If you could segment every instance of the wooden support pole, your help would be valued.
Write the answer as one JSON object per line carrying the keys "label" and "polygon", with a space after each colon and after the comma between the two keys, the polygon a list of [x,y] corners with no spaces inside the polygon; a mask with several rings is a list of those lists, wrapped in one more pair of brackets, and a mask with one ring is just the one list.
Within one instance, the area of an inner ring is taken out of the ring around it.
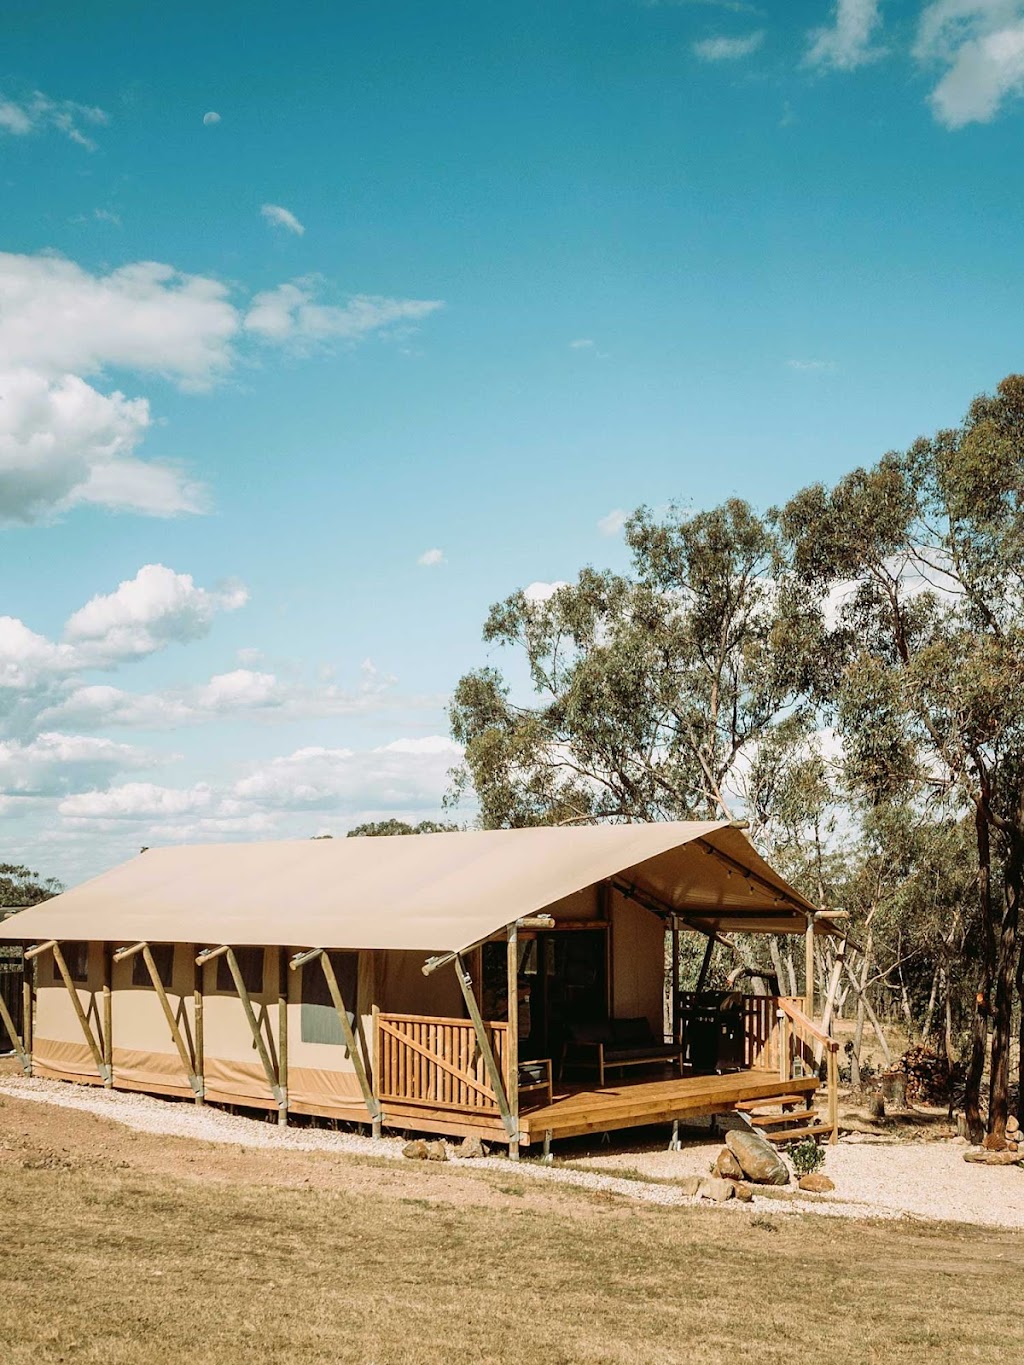
{"label": "wooden support pole", "polygon": [[304,953],[296,953],[289,964],[294,972],[318,956],[330,994],[341,1029],[341,1033],[352,1061],[352,1068],[371,1122],[377,1123],[381,1116],[381,1107],[366,1075],[366,1070],[345,1004],[332,961],[322,947],[315,947]]}
{"label": "wooden support pole", "polygon": [[284,948],[279,948],[277,955],[278,977],[278,1074],[279,1084],[284,1095],[284,1103],[279,1109],[279,1124],[286,1127],[288,1120],[288,1006],[289,980]]}
{"label": "wooden support pole", "polygon": [[24,1046],[29,1062],[29,1075],[31,1075],[33,1043],[34,1004],[35,998],[34,983],[35,965],[24,965],[23,972],[23,1030]]}
{"label": "wooden support pole", "polygon": [[52,950],[54,961],[62,977],[71,999],[77,1017],[99,1075],[106,1085],[109,1073],[100,1048],[82,1006],[75,983],[72,979],[58,942],[54,940],[40,948],[48,947]]}
{"label": "wooden support pole", "polygon": [[35,959],[45,952],[56,947],[57,940],[47,940],[49,941],[34,945],[25,950],[23,956],[25,961],[30,961]]}
{"label": "wooden support pole", "polygon": [[503,1082],[472,987],[472,979],[460,954],[455,954],[455,968],[457,977],[485,1064],[501,1117],[510,1141],[518,1141],[518,1123],[513,1119]]}
{"label": "wooden support pole", "polygon": [[815,967],[814,924],[814,915],[809,915],[805,932],[805,999],[804,1010],[808,1017],[813,1019],[814,1011]]}
{"label": "wooden support pole", "polygon": [[833,1145],[838,1142],[838,1068],[837,1047],[834,1043],[828,1047],[827,1062],[828,1120],[831,1130],[829,1141]]}
{"label": "wooden support pole", "polygon": [[377,1105],[378,1112],[372,1123],[372,1136],[378,1138],[382,1136],[382,1114],[379,1095],[380,1087],[380,1008],[375,1002],[371,1007],[372,1025],[371,1086],[374,1099]]}
{"label": "wooden support pole", "polygon": [[14,1021],[2,994],[0,994],[0,1021],[10,1037],[11,1043],[25,1075],[31,1075],[31,1060],[15,1027]]}
{"label": "wooden support pole", "polygon": [[704,989],[716,943],[716,937],[712,935],[708,937],[702,962],[695,989],[695,993],[699,993]]}
{"label": "wooden support pole", "polygon": [[195,1098],[199,1099],[203,1097],[203,1086],[198,1076],[168,998],[154,958],[148,942],[141,942],[129,948],[122,949],[115,953],[113,960],[118,963],[140,952],[142,957],[177,1051],[189,1085]]}
{"label": "wooden support pole", "polygon": [[200,1092],[195,1095],[196,1106],[203,1106],[205,1098],[205,1051],[204,1028],[204,981],[205,969],[194,960],[193,965],[194,1033],[194,1070],[200,1085]]}
{"label": "wooden support pole", "polygon": [[507,931],[506,973],[507,981],[507,1018],[508,1024],[506,1062],[509,1109],[515,1125],[516,1133],[509,1143],[509,1157],[514,1160],[519,1159],[519,1090],[518,1086],[519,1066],[518,931],[518,925],[510,924]]}
{"label": "wooden support pole", "polygon": [[103,966],[102,991],[102,1012],[103,1016],[102,1029],[103,1057],[108,1069],[108,1077],[104,1083],[106,1088],[113,1088],[113,1047],[112,1024],[112,964],[109,944],[103,942],[101,946]]}
{"label": "wooden support pole", "polygon": [[673,914],[671,918],[670,945],[671,956],[670,977],[671,1000],[670,1005],[670,1031],[671,1041],[674,1046],[678,1047],[680,1043],[679,1030],[679,995],[680,985],[679,962],[679,928],[678,917]]}
{"label": "wooden support pole", "polygon": [[780,1009],[777,1016],[779,1035],[779,1072],[780,1078],[784,1083],[790,1079],[790,1068],[789,1021],[788,1016]]}
{"label": "wooden support pole", "polygon": [[270,1089],[279,1109],[287,1105],[287,1098],[282,1090],[253,1009],[249,993],[247,989],[233,949],[226,944],[214,949],[205,951],[197,956],[197,963],[209,961],[221,955],[225,956],[237,993],[239,997]]}

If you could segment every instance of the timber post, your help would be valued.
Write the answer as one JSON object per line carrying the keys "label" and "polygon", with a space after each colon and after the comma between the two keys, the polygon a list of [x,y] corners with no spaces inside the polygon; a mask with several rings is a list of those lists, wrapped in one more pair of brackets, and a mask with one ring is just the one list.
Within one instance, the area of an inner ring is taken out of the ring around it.
{"label": "timber post", "polygon": [[808,1017],[813,1019],[814,1011],[815,969],[815,956],[814,939],[815,917],[814,912],[809,912],[807,918],[807,925],[805,931],[805,999],[804,1010]]}
{"label": "timber post", "polygon": [[318,958],[320,962],[334,1007],[340,1023],[343,1039],[350,1056],[366,1109],[370,1117],[375,1136],[379,1136],[379,1126],[381,1119],[381,1108],[368,1079],[358,1042],[350,1022],[346,1003],[343,997],[328,953],[319,947],[295,955],[290,962],[290,969],[296,970]]}
{"label": "timber post", "polygon": [[515,1128],[515,1136],[510,1138],[509,1155],[512,1160],[519,1160],[519,1098],[518,1075],[519,1013],[518,984],[518,928],[516,922],[508,925],[506,962],[507,984],[507,1012],[506,1063],[509,1109]]}
{"label": "timber post", "polygon": [[195,1098],[202,1098],[203,1087],[196,1073],[194,1065],[172,1009],[148,942],[142,941],[134,945],[120,949],[113,954],[113,963],[124,961],[137,954],[141,955],[160,1005],[184,1070],[188,1084]]}
{"label": "timber post", "polygon": [[14,1050],[25,1075],[31,1076],[31,1060],[16,1030],[14,1021],[2,994],[0,994],[0,1022],[9,1035]]}
{"label": "timber post", "polygon": [[26,960],[33,959],[48,950],[52,951],[54,961],[69,993],[74,1010],[100,1078],[106,1085],[108,1074],[102,1052],[80,1001],[77,988],[71,976],[57,940],[50,940],[26,951],[24,955]]}
{"label": "timber post", "polygon": [[518,1144],[518,1122],[513,1119],[503,1081],[472,987],[472,980],[460,953],[455,953],[454,960],[456,974],[476,1035],[479,1048],[485,1063],[491,1085],[510,1144],[514,1141]]}
{"label": "timber post", "polygon": [[103,963],[102,994],[103,1017],[102,1034],[103,1056],[108,1069],[108,1075],[104,1082],[105,1088],[113,1088],[113,1048],[112,1025],[112,991],[111,987],[112,967],[110,945],[104,942],[101,946]]}
{"label": "timber post", "polygon": [[200,1092],[195,1095],[196,1106],[203,1106],[205,1101],[204,1014],[204,979],[205,969],[195,962],[195,945],[192,944],[193,960],[194,1041],[194,1070],[200,1085]]}
{"label": "timber post", "polygon": [[205,949],[196,956],[196,964],[201,967],[221,956],[225,958],[244,1012],[272,1096],[279,1110],[287,1105],[287,1098],[280,1085],[279,1079],[251,1004],[251,999],[233,950],[229,945],[220,945],[215,948]]}
{"label": "timber post", "polygon": [[670,1016],[671,1040],[673,1046],[679,1047],[680,1043],[679,1028],[679,987],[680,983],[679,960],[679,927],[678,918],[674,913],[671,917],[671,970],[670,974],[671,988]]}
{"label": "timber post", "polygon": [[372,1029],[371,1052],[371,1072],[370,1077],[372,1093],[377,1106],[377,1113],[372,1122],[372,1136],[379,1139],[382,1135],[382,1111],[380,1106],[379,1089],[380,1026],[379,1022],[380,1008],[375,1002],[371,1007]]}
{"label": "timber post", "polygon": [[289,980],[284,948],[279,948],[277,955],[278,991],[278,1078],[280,1087],[284,1095],[284,1102],[279,1109],[278,1117],[279,1125],[287,1127],[288,1119],[288,1010]]}
{"label": "timber post", "polygon": [[32,1075],[33,1033],[35,993],[34,989],[35,967],[33,962],[30,966],[26,956],[23,952],[23,1041],[29,1064],[28,1075]]}

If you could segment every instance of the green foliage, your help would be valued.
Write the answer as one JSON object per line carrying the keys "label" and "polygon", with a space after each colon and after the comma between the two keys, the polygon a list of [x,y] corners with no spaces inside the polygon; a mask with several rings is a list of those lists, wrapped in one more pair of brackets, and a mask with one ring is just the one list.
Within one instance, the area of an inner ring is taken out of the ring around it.
{"label": "green foliage", "polygon": [[364,823],[348,831],[347,837],[370,837],[451,832],[457,832],[460,827],[455,824],[437,822],[425,820],[414,826],[395,818],[382,821]]}
{"label": "green foliage", "polygon": [[54,878],[41,878],[39,874],[23,865],[0,863],[0,908],[23,907],[36,904],[58,894],[64,889],[62,883]]}
{"label": "green foliage", "polygon": [[814,1137],[810,1136],[796,1141],[788,1146],[788,1155],[798,1177],[815,1173],[825,1164],[825,1153]]}

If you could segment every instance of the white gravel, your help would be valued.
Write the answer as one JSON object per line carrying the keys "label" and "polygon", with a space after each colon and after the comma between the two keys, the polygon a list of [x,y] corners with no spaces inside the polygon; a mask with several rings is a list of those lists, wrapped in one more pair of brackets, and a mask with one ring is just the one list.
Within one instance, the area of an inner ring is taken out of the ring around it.
{"label": "white gravel", "polygon": [[[810,1212],[828,1216],[944,1220],[1008,1228],[1024,1228],[1024,1167],[984,1167],[963,1162],[963,1145],[940,1142],[864,1143],[849,1139],[826,1149],[825,1171],[836,1184],[835,1194],[810,1198],[784,1198],[756,1195],[752,1204],[700,1205],[709,1212],[752,1210],[780,1214]],[[250,1147],[346,1154],[401,1160],[404,1139],[304,1128],[289,1128],[212,1108],[164,1100],[137,1092],[110,1091],[42,1079],[0,1077],[0,1094],[75,1109],[119,1122],[135,1131]],[[452,1159],[452,1164],[499,1169],[507,1174],[612,1193],[643,1202],[664,1205],[694,1202],[671,1182],[687,1175],[706,1175],[722,1143],[698,1138],[677,1151],[622,1148],[574,1161],[574,1169],[525,1159],[512,1169],[505,1157],[470,1160]]]}

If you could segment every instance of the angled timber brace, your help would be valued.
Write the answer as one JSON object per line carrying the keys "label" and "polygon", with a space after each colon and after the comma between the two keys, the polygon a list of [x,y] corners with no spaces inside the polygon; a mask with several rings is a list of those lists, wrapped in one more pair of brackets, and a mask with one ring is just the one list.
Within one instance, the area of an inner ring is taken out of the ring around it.
{"label": "angled timber brace", "polygon": [[0,994],[0,1020],[10,1037],[12,1045],[25,1075],[31,1076],[31,1060],[21,1038],[17,1032],[13,1020],[3,996]]}
{"label": "angled timber brace", "polygon": [[221,956],[225,957],[238,994],[270,1089],[278,1108],[279,1123],[283,1125],[287,1123],[288,1104],[287,1087],[281,1084],[281,1078],[275,1069],[251,1004],[251,1000],[233,949],[226,944],[213,948],[205,949],[196,956],[196,965],[201,967]]}
{"label": "angled timber brace", "polygon": [[204,1084],[202,1076],[197,1074],[196,1068],[176,1020],[148,942],[143,941],[116,951],[111,958],[114,963],[120,963],[137,954],[141,955],[162,1008],[170,1032],[191,1089],[198,1105],[204,1100]]}
{"label": "angled timber brace", "polygon": [[345,1046],[349,1053],[365,1105],[371,1119],[373,1136],[381,1136],[382,1110],[368,1077],[334,968],[327,951],[321,948],[314,948],[295,955],[290,962],[290,969],[294,971],[315,960],[319,959],[340,1025]]}
{"label": "angled timber brace", "polygon": [[454,959],[456,973],[465,1002],[476,1033],[479,1048],[485,1064],[502,1120],[511,1143],[519,1144],[518,1119],[513,1115],[503,1081],[472,987],[472,979],[460,954],[456,953]]}
{"label": "angled timber brace", "polygon": [[52,951],[54,961],[68,991],[73,1007],[98,1073],[106,1088],[112,1085],[112,1068],[105,1058],[80,1001],[77,988],[71,976],[57,940],[51,940],[42,944],[31,947],[24,954],[25,960],[32,960],[48,950]]}

